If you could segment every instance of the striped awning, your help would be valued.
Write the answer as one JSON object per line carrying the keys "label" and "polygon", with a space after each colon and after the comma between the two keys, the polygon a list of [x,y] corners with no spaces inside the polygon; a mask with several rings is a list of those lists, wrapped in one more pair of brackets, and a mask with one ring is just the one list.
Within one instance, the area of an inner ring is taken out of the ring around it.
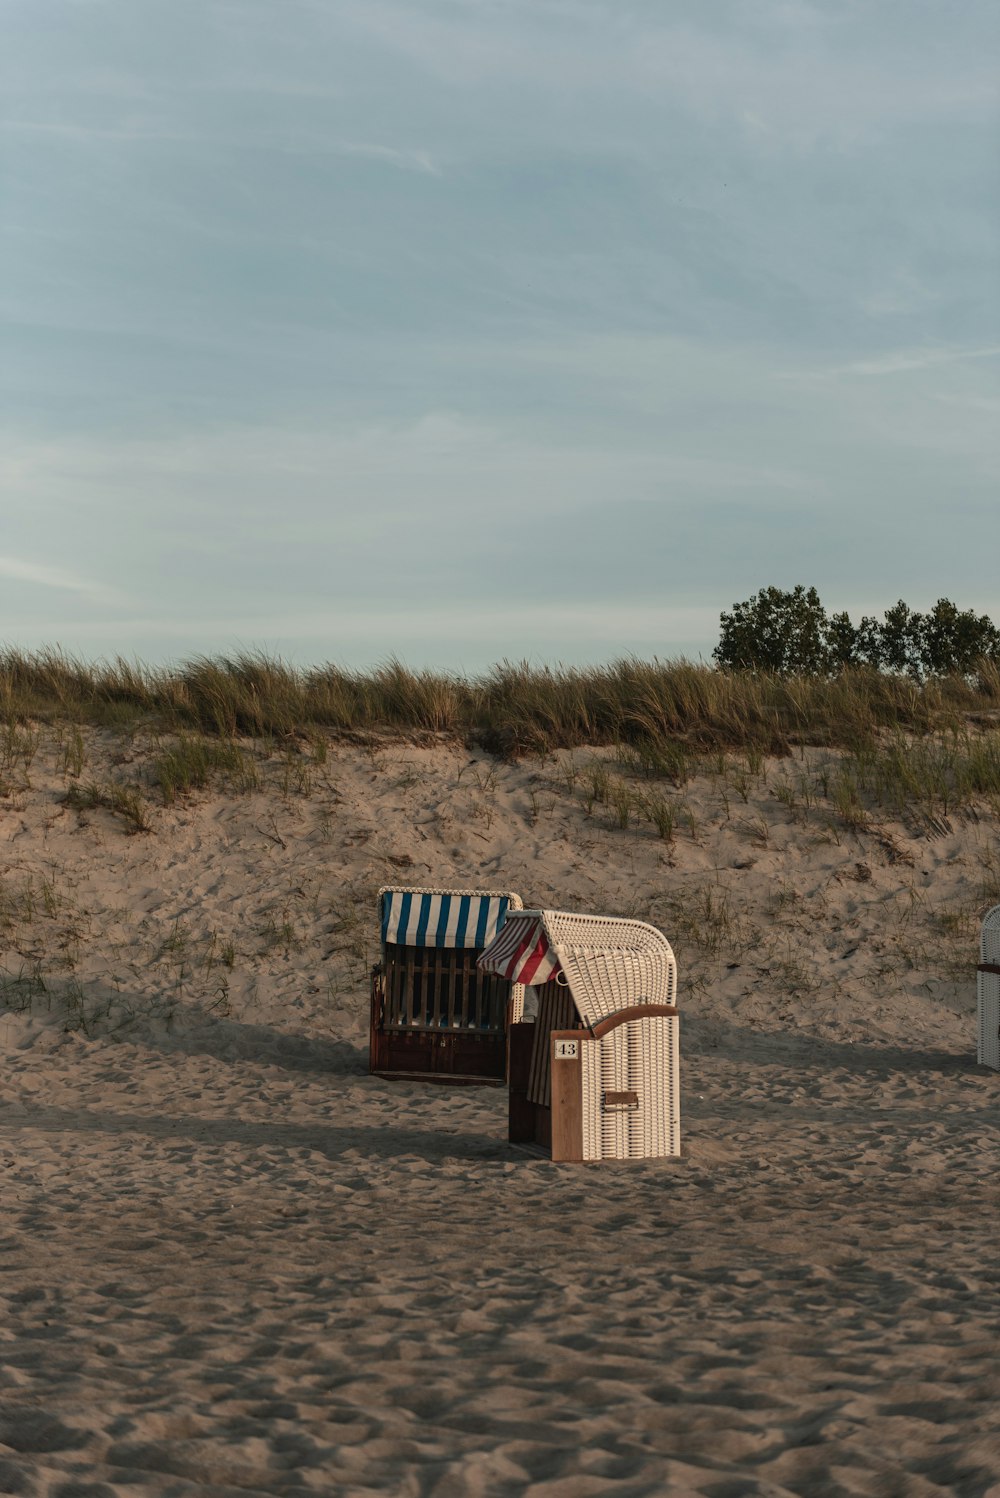
{"label": "striped awning", "polygon": [[514,912],[508,919],[499,935],[479,957],[476,965],[487,971],[498,974],[512,982],[528,985],[542,985],[561,970],[558,960],[551,950],[542,922],[535,912]]}
{"label": "striped awning", "polygon": [[510,896],[500,894],[444,893],[393,890],[382,893],[381,921],[383,942],[408,946],[447,948],[484,948],[492,942],[505,920],[510,902]]}

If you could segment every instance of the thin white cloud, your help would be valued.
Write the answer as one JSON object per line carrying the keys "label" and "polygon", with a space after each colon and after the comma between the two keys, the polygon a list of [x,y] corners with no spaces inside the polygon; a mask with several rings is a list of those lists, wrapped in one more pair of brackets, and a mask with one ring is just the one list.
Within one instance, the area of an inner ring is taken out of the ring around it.
{"label": "thin white cloud", "polygon": [[336,154],[370,159],[402,170],[411,171],[437,176],[441,175],[440,167],[427,151],[418,149],[400,149],[367,142],[347,142],[339,144],[333,148]]}
{"label": "thin white cloud", "polygon": [[959,362],[997,357],[1000,353],[1000,344],[978,349],[945,349],[921,351],[903,351],[870,360],[863,360],[844,367],[842,372],[873,376],[889,375]]}
{"label": "thin white cloud", "polygon": [[[855,142],[872,131],[935,117],[984,118],[994,114],[997,96],[985,10],[979,57],[937,46],[929,53],[919,26],[905,47],[876,20],[857,29],[813,6],[712,6],[709,20],[679,7],[624,6],[617,0],[561,0],[543,7],[521,0],[499,5],[412,5],[409,0],[356,0],[338,8],[338,26],[363,33],[382,55],[401,54],[409,66],[463,91],[492,87],[551,90],[556,77],[560,101],[624,87],[631,95],[668,94],[672,105],[702,119],[740,121],[749,113],[755,124],[794,150],[810,150],[821,141]],[[851,45],[858,31],[866,36],[867,46]],[[600,112],[600,128],[607,137],[607,117]]]}
{"label": "thin white cloud", "polygon": [[781,371],[776,376],[780,379],[797,381],[806,380],[822,380],[846,376],[881,377],[969,361],[1000,357],[1000,344],[980,348],[950,348],[919,350],[902,350],[884,354],[877,357],[816,370]]}
{"label": "thin white cloud", "polygon": [[943,404],[960,408],[965,411],[980,412],[992,417],[1000,417],[1000,396],[994,397],[989,397],[964,394],[959,395],[943,394],[938,394],[933,398]]}
{"label": "thin white cloud", "polygon": [[[363,641],[384,636],[401,641],[449,636],[502,643],[512,632],[511,608],[504,606],[479,605],[471,615],[466,607],[412,606],[405,609],[367,608],[356,605],[344,610],[319,610],[225,617],[196,616],[179,619],[173,613],[131,620],[128,627],[138,633],[153,633],[196,642],[227,636],[231,641],[310,636]],[[718,608],[690,606],[645,606],[609,601],[579,606],[544,601],[536,604],[519,602],[516,613],[516,634],[542,631],[556,639],[572,641],[580,636],[631,635],[647,640],[701,640],[718,623]],[[89,621],[85,628],[93,633],[106,626],[108,621]]]}
{"label": "thin white cloud", "polygon": [[[340,141],[322,136],[284,138],[280,132],[275,137],[247,132],[237,135],[215,127],[210,134],[213,145],[246,146],[263,145],[280,150],[287,154],[318,154],[367,159],[401,170],[436,176],[443,175],[439,162],[426,148],[396,147],[369,141]],[[193,130],[167,129],[135,122],[112,126],[75,122],[0,118],[0,133],[49,136],[83,144],[107,141],[129,143],[152,142],[204,146],[205,136]]]}
{"label": "thin white cloud", "polygon": [[150,128],[139,125],[106,126],[67,121],[29,120],[8,118],[0,120],[0,131],[12,134],[45,135],[81,142],[111,140],[131,141],[138,140],[196,143],[198,138],[194,133]]}
{"label": "thin white cloud", "polygon": [[64,569],[36,563],[13,557],[0,555],[0,576],[59,591],[73,593],[105,605],[121,605],[127,602],[124,595],[100,582],[86,579]]}
{"label": "thin white cloud", "polygon": [[[156,518],[157,535],[197,536],[191,551],[208,553],[230,541],[231,518],[238,506],[243,537],[338,534],[342,542],[376,543],[390,524],[431,542],[437,524],[471,535],[481,515],[495,515],[510,524],[538,524],[544,517],[577,526],[606,511],[609,494],[653,507],[683,499],[705,503],[766,495],[771,504],[798,504],[827,490],[824,478],[794,450],[716,454],[714,434],[677,434],[668,448],[645,428],[613,441],[526,431],[517,421],[480,421],[443,408],[409,421],[359,422],[324,431],[312,426],[219,427],[214,431],[172,437],[120,439],[110,445],[97,438],[66,438],[57,443],[8,436],[7,458],[0,471],[32,503],[58,509],[73,493],[102,514],[118,515],[122,494],[142,494],[146,513],[174,517],[170,525]],[[650,376],[647,371],[647,395],[661,408],[673,399],[671,378],[649,396]],[[724,363],[716,372],[717,389],[728,388]],[[283,491],[287,504],[276,509],[274,496]],[[688,391],[694,389],[694,375],[687,370]]]}

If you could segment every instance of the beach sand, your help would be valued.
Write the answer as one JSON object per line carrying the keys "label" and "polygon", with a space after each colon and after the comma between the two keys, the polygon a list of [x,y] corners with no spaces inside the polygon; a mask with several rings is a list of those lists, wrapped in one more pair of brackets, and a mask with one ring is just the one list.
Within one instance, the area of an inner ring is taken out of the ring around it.
{"label": "beach sand", "polygon": [[[601,755],[587,750],[507,764],[442,739],[298,746],[267,761],[252,792],[215,787],[163,808],[149,792],[151,830],[131,836],[120,814],[67,807],[66,743],[43,727],[32,755],[7,767],[0,805],[0,1044],[0,1493],[64,1498],[266,1494],[539,1495],[1000,1495],[997,1212],[998,1076],[975,1065],[977,925],[997,879],[995,818],[890,819],[850,831],[815,793],[822,751],[765,762],[758,774],[718,764],[677,789],[673,841],[642,820],[625,826],[586,790]],[[683,1157],[667,1161],[559,1167],[507,1145],[505,1090],[396,1083],[367,1075],[368,969],[378,955],[374,892],[389,883],[516,889],[527,904],[638,916],[663,928],[679,957]],[[80,783],[141,778],[156,745],[86,730]]]}

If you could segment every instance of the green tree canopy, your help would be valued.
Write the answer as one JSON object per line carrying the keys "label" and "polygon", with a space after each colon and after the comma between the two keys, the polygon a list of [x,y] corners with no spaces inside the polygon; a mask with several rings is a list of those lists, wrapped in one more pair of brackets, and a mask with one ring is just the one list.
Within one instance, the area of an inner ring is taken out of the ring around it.
{"label": "green tree canopy", "polygon": [[720,615],[720,639],[712,657],[721,668],[767,671],[779,674],[834,674],[848,665],[866,665],[877,670],[908,675],[917,680],[951,674],[970,675],[983,657],[1000,657],[1000,633],[988,616],[960,610],[949,600],[940,598],[929,613],[921,614],[900,600],[885,612],[882,621],[866,616],[855,626],[845,611],[828,617],[815,588],[798,585],[789,592],[770,586]]}

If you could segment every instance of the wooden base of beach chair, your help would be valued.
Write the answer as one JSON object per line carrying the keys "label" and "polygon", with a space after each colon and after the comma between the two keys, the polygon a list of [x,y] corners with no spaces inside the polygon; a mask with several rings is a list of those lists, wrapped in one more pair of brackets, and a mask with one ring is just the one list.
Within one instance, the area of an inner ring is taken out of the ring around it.
{"label": "wooden base of beach chair", "polygon": [[379,1070],[375,1069],[371,1074],[390,1081],[414,1082],[460,1086],[477,1086],[500,1087],[504,1086],[504,1078],[474,1074],[411,1072],[399,1070]]}

